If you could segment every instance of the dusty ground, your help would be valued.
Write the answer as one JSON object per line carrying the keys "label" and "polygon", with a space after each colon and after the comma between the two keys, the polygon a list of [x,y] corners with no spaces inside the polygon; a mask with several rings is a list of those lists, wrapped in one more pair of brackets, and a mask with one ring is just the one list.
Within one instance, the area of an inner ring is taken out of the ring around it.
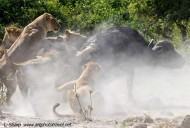
{"label": "dusty ground", "polygon": [[[92,121],[85,121],[79,118],[57,118],[53,116],[44,117],[20,116],[23,114],[16,114],[20,112],[19,111],[24,109],[19,101],[23,101],[22,100],[21,96],[14,96],[13,100],[18,104],[14,107],[17,113],[11,114],[7,110],[3,110],[3,114],[4,118],[0,119],[0,127],[23,128],[43,127],[56,128],[62,127],[83,128],[190,128],[190,117],[184,117],[190,113],[190,98],[189,100],[190,94],[189,92],[190,88],[189,83],[190,70],[189,66],[181,70],[162,71],[160,74],[158,70],[150,70],[150,72],[144,71],[136,71],[134,83],[134,92],[135,98],[138,102],[138,107],[128,106],[126,108],[126,104],[128,104],[126,96],[126,85],[122,84],[118,84],[119,79],[116,80],[116,82],[112,82],[113,85],[106,85],[101,91],[110,92],[105,95],[108,105],[113,107],[110,108],[111,111],[116,110],[116,112],[121,109],[116,105],[120,104],[125,112],[122,116],[120,114],[100,117],[92,118]],[[51,97],[45,98],[48,102],[40,101],[38,97],[36,101],[47,106],[46,103],[50,106],[52,112],[52,107],[55,103],[56,95],[51,96]],[[44,106],[41,106],[41,110],[45,110]],[[62,106],[60,109],[66,110]],[[32,126],[25,126],[27,125],[34,125]],[[61,111],[58,109],[59,113]]]}
{"label": "dusty ground", "polygon": [[[190,118],[186,119],[185,125],[183,121],[185,118],[185,113],[189,113],[186,109],[182,109],[178,108],[177,109],[165,110],[144,111],[140,110],[134,110],[126,112],[126,116],[122,116],[116,115],[104,117],[95,117],[90,121],[85,121],[81,118],[70,118],[64,117],[66,118],[48,117],[35,117],[17,116],[12,114],[8,114],[7,112],[3,110],[3,118],[1,118],[0,123],[0,128],[8,127],[13,128],[26,128],[51,127],[60,128],[65,127],[65,128],[69,127],[74,128],[190,128]],[[181,116],[179,116],[179,113],[181,113]],[[186,127],[182,127],[183,124]]]}

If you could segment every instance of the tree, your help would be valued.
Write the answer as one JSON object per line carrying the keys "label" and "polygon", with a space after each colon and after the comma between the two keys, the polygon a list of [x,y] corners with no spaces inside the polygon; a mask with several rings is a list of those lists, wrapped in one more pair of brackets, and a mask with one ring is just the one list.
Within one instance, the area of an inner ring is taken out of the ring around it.
{"label": "tree", "polygon": [[155,14],[157,14],[157,18],[161,18],[165,20],[170,23],[176,23],[176,24],[181,31],[182,39],[182,41],[185,41],[187,37],[187,26],[190,16],[190,1],[188,0],[155,0],[154,2]]}

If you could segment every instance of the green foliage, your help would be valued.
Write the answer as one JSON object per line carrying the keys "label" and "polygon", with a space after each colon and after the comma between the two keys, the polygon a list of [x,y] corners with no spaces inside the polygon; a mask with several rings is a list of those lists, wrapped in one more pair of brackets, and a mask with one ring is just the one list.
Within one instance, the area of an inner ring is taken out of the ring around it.
{"label": "green foliage", "polygon": [[121,25],[130,27],[136,29],[142,33],[147,40],[154,38],[155,40],[166,39],[173,40],[176,47],[181,47],[182,42],[181,39],[188,37],[190,25],[189,24],[190,10],[189,8],[190,4],[190,0],[176,0],[172,1],[160,0],[0,0],[0,36],[2,39],[4,31],[4,27],[10,26],[14,25],[22,28],[32,21],[37,17],[45,12],[50,13],[57,18],[61,25],[62,29],[67,28],[81,32],[90,32],[95,29],[100,29],[116,25]]}
{"label": "green foliage", "polygon": [[0,0],[0,22],[0,36],[2,39],[4,31],[4,27],[11,26],[13,26],[13,24],[19,27],[23,27],[27,25],[27,24],[31,22],[37,17],[45,12],[48,12],[56,16],[56,17],[61,23],[65,23],[65,16],[64,18],[60,9],[59,9],[61,5],[58,1],[59,0]]}
{"label": "green foliage", "polygon": [[179,21],[183,20],[188,21],[190,16],[190,11],[189,7],[190,5],[190,1],[188,0],[176,0],[172,1],[160,0],[155,0],[155,10],[156,12],[158,17],[167,18],[168,21]]}
{"label": "green foliage", "polygon": [[82,31],[88,31],[92,30],[98,26],[96,25],[98,25],[104,22],[107,22],[108,24],[107,26],[120,24],[122,22],[127,20],[128,18],[128,12],[126,9],[126,8],[128,4],[127,0],[92,0],[84,0],[72,1],[73,0],[66,2],[62,3],[64,4],[61,9],[64,14],[63,14],[66,18],[68,20],[67,25],[69,28]]}

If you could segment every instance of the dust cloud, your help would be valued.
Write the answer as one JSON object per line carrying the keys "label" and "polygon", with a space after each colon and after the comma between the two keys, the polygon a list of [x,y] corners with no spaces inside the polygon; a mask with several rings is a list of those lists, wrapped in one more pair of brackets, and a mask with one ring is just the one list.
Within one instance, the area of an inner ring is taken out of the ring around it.
{"label": "dust cloud", "polygon": [[[125,63],[116,65],[112,60],[100,60],[102,69],[103,75],[101,82],[95,88],[95,90],[100,91],[104,97],[104,101],[105,105],[102,109],[97,111],[99,112],[98,116],[126,115],[133,114],[141,114],[145,111],[163,111],[172,108],[185,108],[185,112],[190,111],[190,94],[189,92],[190,88],[189,83],[190,70],[190,66],[188,63],[183,67],[178,69],[155,66],[146,65],[134,60],[134,62],[129,65],[139,65],[135,68],[134,81],[134,85],[133,94],[136,101],[136,104],[131,104],[127,96],[127,73],[124,69],[128,66],[128,62],[125,57],[123,54],[120,59],[125,61]],[[24,73],[25,78],[27,83],[29,87],[29,91],[26,99],[21,96],[20,91],[18,87],[16,93],[13,95],[12,100],[13,104],[11,108],[14,114],[21,116],[35,116],[36,111],[39,116],[43,116],[54,117],[52,110],[54,104],[58,102],[62,104],[58,109],[59,113],[66,114],[72,114],[67,101],[63,101],[64,94],[56,91],[56,88],[69,81],[78,78],[80,73],[82,72],[82,65],[79,64],[72,59],[73,66],[69,66],[63,62],[65,57],[65,52],[64,54],[60,53],[56,58],[51,60],[46,64],[42,66],[29,66],[25,68]],[[181,113],[177,111],[176,114],[180,115]],[[66,58],[73,58],[73,56],[70,56]],[[58,60],[56,64],[54,60]]]}

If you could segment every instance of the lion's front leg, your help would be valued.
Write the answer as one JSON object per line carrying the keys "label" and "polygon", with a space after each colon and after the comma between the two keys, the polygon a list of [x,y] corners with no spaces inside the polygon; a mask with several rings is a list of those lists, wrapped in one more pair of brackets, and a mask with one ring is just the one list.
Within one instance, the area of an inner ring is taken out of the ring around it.
{"label": "lion's front leg", "polygon": [[37,33],[38,32],[40,31],[37,29],[32,29],[31,28],[30,33],[28,33],[30,37]]}
{"label": "lion's front leg", "polygon": [[52,42],[63,42],[64,41],[64,37],[62,36],[58,36],[56,37],[47,37],[46,39],[51,41]]}

